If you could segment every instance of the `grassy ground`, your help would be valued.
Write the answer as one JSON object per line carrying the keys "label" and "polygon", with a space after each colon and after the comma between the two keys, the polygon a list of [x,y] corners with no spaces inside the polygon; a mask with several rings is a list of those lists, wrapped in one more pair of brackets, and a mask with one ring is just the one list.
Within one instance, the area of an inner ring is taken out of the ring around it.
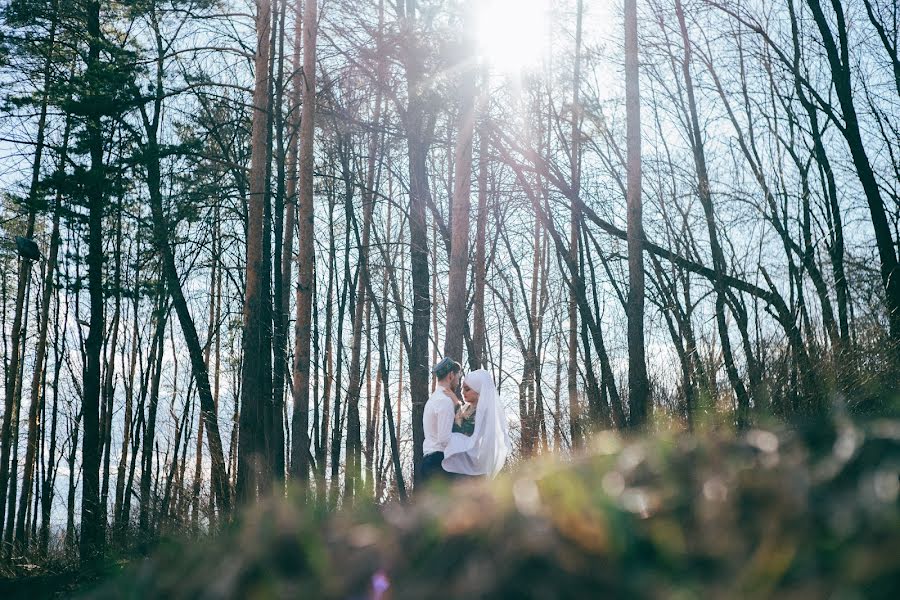
{"label": "grassy ground", "polygon": [[278,598],[692,598],[896,598],[900,592],[900,421],[884,420],[863,425],[819,423],[803,432],[751,431],[740,437],[713,434],[624,441],[614,434],[599,434],[580,457],[566,461],[546,459],[519,466],[497,481],[429,488],[408,505],[366,506],[329,515],[285,501],[269,501],[246,513],[233,528],[207,543],[167,544],[118,578],[87,594],[93,598]]}
{"label": "grassy ground", "polygon": [[120,556],[107,558],[88,568],[81,568],[76,561],[64,559],[61,552],[39,565],[22,563],[6,564],[0,572],[0,597],[4,600],[24,599],[35,600],[46,598],[68,598],[78,596],[119,577],[125,568],[136,560],[135,556],[126,557]]}

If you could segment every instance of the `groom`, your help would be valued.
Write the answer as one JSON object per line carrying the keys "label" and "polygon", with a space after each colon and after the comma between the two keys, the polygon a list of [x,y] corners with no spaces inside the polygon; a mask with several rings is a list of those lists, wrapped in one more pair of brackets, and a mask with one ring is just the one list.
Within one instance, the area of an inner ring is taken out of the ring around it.
{"label": "groom", "polygon": [[436,476],[450,476],[441,466],[444,456],[444,450],[450,440],[455,414],[455,408],[459,401],[454,391],[458,388],[461,374],[461,365],[447,356],[435,365],[432,371],[437,380],[437,386],[425,404],[423,420],[424,428],[423,457],[420,474],[423,483]]}

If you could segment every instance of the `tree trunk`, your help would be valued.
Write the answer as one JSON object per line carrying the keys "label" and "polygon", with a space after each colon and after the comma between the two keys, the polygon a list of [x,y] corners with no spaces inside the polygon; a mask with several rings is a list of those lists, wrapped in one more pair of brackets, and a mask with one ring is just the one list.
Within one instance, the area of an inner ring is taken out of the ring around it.
{"label": "tree trunk", "polygon": [[[135,373],[139,349],[139,322],[138,318],[139,296],[135,288],[133,296],[133,314],[130,363],[128,375],[128,379],[125,383],[125,408],[123,428],[123,438],[117,472],[116,493],[114,511],[115,535],[117,542],[121,545],[128,527],[127,518],[122,515],[125,503],[126,479],[126,472],[128,463],[129,449],[132,445],[131,436],[134,418],[134,401]],[[139,281],[140,271],[140,264],[136,262],[134,277],[135,282]],[[136,242],[136,255],[140,254],[141,244],[139,235]]]}
{"label": "tree trunk", "polygon": [[[359,409],[361,381],[360,364],[361,359],[362,337],[365,309],[368,300],[365,286],[368,279],[368,240],[371,218],[371,201],[370,192],[366,190],[363,197],[365,223],[363,227],[362,240],[358,251],[357,274],[356,280],[358,285],[353,308],[351,343],[351,358],[349,366],[349,378],[346,402],[346,436],[344,500],[347,505],[351,504],[361,482],[361,452],[362,452]],[[352,143],[348,140],[346,147],[347,153],[342,157],[344,183],[347,188],[345,195],[345,210],[349,223],[353,223],[352,227],[358,230],[352,204],[352,182],[354,176],[350,169],[349,154]],[[374,154],[370,153],[370,159],[374,160]]]}
{"label": "tree trunk", "polygon": [[694,93],[694,86],[690,70],[692,49],[687,30],[681,0],[675,0],[675,10],[680,28],[684,53],[682,67],[688,106],[691,144],[693,153],[698,185],[698,195],[702,205],[707,225],[715,275],[714,284],[716,293],[715,310],[719,336],[728,377],[737,398],[737,426],[742,429],[749,424],[743,419],[749,412],[749,396],[735,365],[725,313],[726,305],[726,287],[723,274],[726,268],[725,257],[719,242],[705,155]]}
{"label": "tree trunk", "polygon": [[[377,344],[379,352],[379,366],[381,378],[385,382],[383,386],[384,408],[385,416],[390,443],[392,461],[397,482],[398,492],[401,502],[406,500],[406,488],[403,476],[398,438],[394,430],[393,414],[391,407],[388,381],[386,325],[386,318],[377,302],[372,301],[378,323],[378,337]],[[398,398],[398,405],[401,400]]]}
{"label": "tree trunk", "polygon": [[[3,508],[6,503],[10,472],[15,480],[16,465],[9,464],[11,447],[14,440],[11,433],[14,416],[18,416],[22,382],[19,376],[22,351],[22,316],[26,300],[26,289],[31,276],[31,261],[21,258],[19,262],[16,300],[11,335],[11,345],[5,391],[4,414],[0,439],[0,534],[4,532],[5,515]],[[43,72],[43,86],[29,192],[28,213],[25,237],[31,239],[34,234],[36,206],[38,202],[40,175],[44,148],[51,79],[51,70],[56,37],[58,4],[55,0],[52,4],[52,14],[47,44],[47,49]],[[64,136],[64,140],[68,140],[70,121],[67,117]],[[8,522],[6,527],[12,527],[14,523]]]}
{"label": "tree trunk", "polygon": [[269,111],[271,106],[269,73],[272,13],[270,0],[257,0],[255,76],[251,141],[251,158],[249,194],[247,218],[245,299],[243,313],[243,361],[236,493],[239,501],[248,502],[256,499],[264,474],[266,454],[265,441],[265,427],[266,405],[272,398],[265,393],[271,387],[271,372],[264,372],[265,332],[269,324],[265,322],[268,284],[265,280],[268,270],[265,264],[264,235],[267,195]]}
{"label": "tree trunk", "polygon": [[315,255],[314,246],[313,162],[315,137],[316,59],[316,42],[318,26],[317,0],[306,0],[303,17],[303,96],[299,138],[298,213],[298,279],[295,333],[295,349],[293,369],[293,400],[291,465],[293,477],[305,485],[308,480],[309,472],[309,406],[311,323],[314,292],[313,280]]}
{"label": "tree trunk", "polygon": [[[141,461],[140,497],[139,518],[139,529],[142,539],[150,538],[151,530],[151,512],[154,501],[151,497],[151,488],[153,472],[153,460],[155,435],[164,344],[165,330],[168,320],[168,302],[164,301],[160,303],[156,336],[154,340],[156,363],[153,368],[153,372],[150,390],[148,411],[145,419]],[[162,297],[165,298],[164,291]]]}
{"label": "tree trunk", "polygon": [[[581,409],[578,394],[578,305],[576,295],[574,276],[570,280],[568,304],[568,350],[567,383],[571,445],[578,448],[582,441]],[[580,136],[580,109],[581,59],[583,0],[578,0],[576,11],[576,30],[573,84],[573,101],[572,134],[570,165],[572,194],[580,195],[581,164]],[[569,258],[570,264],[576,264],[578,255],[578,240],[580,225],[580,209],[576,202],[571,206]]]}
{"label": "tree trunk", "polygon": [[27,542],[25,527],[25,508],[29,502],[29,494],[38,447],[38,415],[46,399],[42,389],[41,380],[44,373],[50,316],[49,312],[60,243],[59,223],[61,195],[58,193],[54,209],[49,254],[46,265],[43,288],[37,348],[32,379],[27,438],[22,491],[17,518],[15,537],[16,545],[20,551],[25,551]]}
{"label": "tree trunk", "polygon": [[853,163],[868,203],[876,244],[881,262],[880,271],[887,305],[891,338],[895,345],[894,356],[900,355],[900,268],[887,214],[877,179],[870,163],[862,137],[854,100],[851,79],[853,65],[850,61],[846,25],[841,4],[833,0],[838,38],[836,42],[819,0],[807,0],[823,42],[831,69],[832,82],[841,108],[844,124],[839,130],[843,134],[848,145]]}
{"label": "tree trunk", "polygon": [[288,316],[290,292],[290,276],[291,248],[285,249],[285,236],[292,238],[293,231],[286,231],[286,227],[293,227],[292,213],[285,222],[285,212],[291,210],[285,205],[286,158],[285,142],[290,143],[293,131],[288,130],[286,141],[283,109],[285,24],[287,9],[286,0],[282,0],[276,18],[278,25],[277,31],[278,57],[274,80],[274,128],[276,143],[276,190],[274,204],[275,236],[274,244],[273,297],[274,304],[272,316],[273,328],[272,408],[270,418],[269,454],[271,458],[271,469],[278,486],[277,491],[282,493],[285,474],[285,432],[283,415],[284,409],[285,387],[288,371],[286,360]]}
{"label": "tree trunk", "polygon": [[642,205],[641,194],[641,148],[638,37],[636,0],[626,0],[624,6],[627,145],[627,217],[629,285],[627,303],[629,371],[629,413],[628,422],[631,427],[638,428],[646,424],[650,407],[649,386],[646,365],[644,337],[644,286]]}
{"label": "tree trunk", "polygon": [[487,153],[489,146],[489,139],[485,127],[479,131],[478,181],[478,202],[476,222],[475,253],[473,268],[474,280],[473,321],[472,346],[473,350],[469,358],[470,369],[473,370],[485,367],[485,344],[486,328],[484,307],[486,275],[486,251],[485,247],[486,225],[488,215],[487,200],[488,160]]}
{"label": "tree trunk", "polygon": [[298,205],[297,191],[298,183],[298,154],[300,139],[300,118],[302,91],[302,75],[300,59],[300,50],[302,42],[302,19],[301,2],[295,1],[293,48],[292,52],[291,91],[288,112],[288,132],[286,208],[287,212],[284,227],[284,238],[282,246],[281,265],[282,269],[281,282],[281,295],[276,312],[278,325],[275,331],[276,365],[287,370],[286,355],[278,361],[278,354],[286,351],[288,323],[288,312],[291,288],[294,232]]}
{"label": "tree trunk", "polygon": [[101,396],[101,445],[102,449],[103,475],[101,487],[101,504],[104,524],[108,522],[108,503],[110,464],[110,456],[112,437],[113,402],[115,391],[115,360],[118,341],[121,317],[121,264],[122,216],[121,197],[117,212],[116,240],[114,252],[115,262],[113,281],[113,288],[115,296],[113,319],[107,334],[108,353],[105,359],[103,385]]}
{"label": "tree trunk", "polygon": [[[425,100],[422,96],[421,83],[424,77],[424,57],[420,48],[408,47],[405,62],[407,80],[408,100],[406,119],[410,185],[409,200],[409,222],[410,264],[413,293],[412,320],[409,359],[409,385],[412,401],[413,465],[418,466],[421,462],[423,454],[424,430],[423,419],[425,403],[428,397],[429,377],[428,359],[430,298],[426,209],[430,196],[427,169],[427,153],[428,147]],[[409,0],[407,4],[406,26],[410,34],[416,30],[416,4],[414,0]]]}
{"label": "tree trunk", "polygon": [[[345,500],[350,501],[361,488],[361,456],[362,450],[359,409],[361,382],[360,370],[362,335],[365,310],[369,302],[367,294],[369,283],[369,248],[372,216],[374,205],[374,184],[378,136],[377,132],[381,109],[381,97],[380,92],[376,94],[375,119],[375,131],[371,133],[366,181],[366,187],[363,194],[363,218],[361,242],[358,253],[359,274],[353,325],[351,348],[350,377],[348,386],[347,407],[347,448],[345,464]],[[348,206],[348,214],[352,216],[352,207]],[[346,172],[344,177],[351,176]]]}
{"label": "tree trunk", "polygon": [[204,355],[194,321],[189,310],[175,262],[174,252],[169,241],[170,223],[163,209],[163,201],[161,189],[162,182],[160,170],[160,150],[157,139],[164,95],[163,80],[163,42],[157,29],[156,34],[157,49],[156,94],[152,121],[142,105],[141,114],[147,138],[143,150],[153,227],[154,244],[161,260],[163,275],[187,346],[193,378],[196,384],[210,452],[211,470],[211,487],[224,518],[228,518],[231,511],[231,490],[227,479],[224,455],[218,423],[216,403],[213,399],[208,370],[208,356]]}
{"label": "tree trunk", "polygon": [[[446,328],[443,355],[461,363],[466,325],[467,266],[469,259],[469,221],[475,112],[475,79],[474,54],[469,50],[475,43],[465,34],[462,40],[460,84],[460,108],[454,157],[452,201],[450,219],[451,237],[446,315]],[[472,30],[471,16],[463,24],[464,31]]]}
{"label": "tree trunk", "polygon": [[65,541],[66,553],[70,558],[74,556],[76,543],[75,532],[75,509],[76,483],[78,472],[76,468],[76,460],[82,411],[79,411],[73,420],[72,428],[70,438],[70,446],[67,460],[69,468],[68,487],[67,500],[66,504],[67,510],[67,519]]}
{"label": "tree trunk", "polygon": [[[53,404],[51,410],[51,419],[50,442],[47,473],[43,481],[41,493],[41,521],[39,551],[39,557],[44,558],[48,555],[50,532],[50,522],[52,503],[55,496],[55,487],[57,471],[57,432],[59,416],[58,406],[59,394],[59,377],[62,365],[60,353],[60,348],[65,346],[65,332],[60,333],[60,322],[59,297],[57,294],[57,309],[54,319],[54,348],[55,366],[52,382]],[[58,273],[56,279],[57,285],[60,280]]]}
{"label": "tree trunk", "polygon": [[[103,254],[103,213],[105,190],[105,175],[103,156],[102,124],[98,112],[88,118],[86,125],[91,167],[88,176],[88,284],[90,300],[90,325],[85,345],[86,357],[83,381],[83,425],[84,429],[82,457],[83,468],[80,555],[82,566],[104,553],[105,534],[99,495],[100,443],[99,435],[100,365],[104,329]],[[100,2],[92,1],[87,4],[87,31],[89,42],[87,66],[88,76],[99,69],[101,45]]]}

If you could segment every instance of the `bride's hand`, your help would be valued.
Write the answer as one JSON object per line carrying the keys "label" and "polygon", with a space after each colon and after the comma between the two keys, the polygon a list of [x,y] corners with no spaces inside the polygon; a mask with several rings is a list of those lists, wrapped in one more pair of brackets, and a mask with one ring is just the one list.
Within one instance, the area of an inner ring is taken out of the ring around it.
{"label": "bride's hand", "polygon": [[456,394],[452,389],[448,387],[444,387],[445,392],[451,400],[455,406],[461,405],[461,401]]}

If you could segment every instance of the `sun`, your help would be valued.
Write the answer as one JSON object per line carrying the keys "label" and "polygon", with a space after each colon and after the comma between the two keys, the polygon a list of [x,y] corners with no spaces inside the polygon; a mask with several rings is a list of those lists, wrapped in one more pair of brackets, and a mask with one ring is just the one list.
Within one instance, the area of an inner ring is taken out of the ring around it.
{"label": "sun", "polygon": [[512,73],[537,67],[546,49],[549,36],[547,19],[549,18],[547,0],[481,0],[477,2],[476,15],[476,41],[479,55],[491,68],[501,72]]}

